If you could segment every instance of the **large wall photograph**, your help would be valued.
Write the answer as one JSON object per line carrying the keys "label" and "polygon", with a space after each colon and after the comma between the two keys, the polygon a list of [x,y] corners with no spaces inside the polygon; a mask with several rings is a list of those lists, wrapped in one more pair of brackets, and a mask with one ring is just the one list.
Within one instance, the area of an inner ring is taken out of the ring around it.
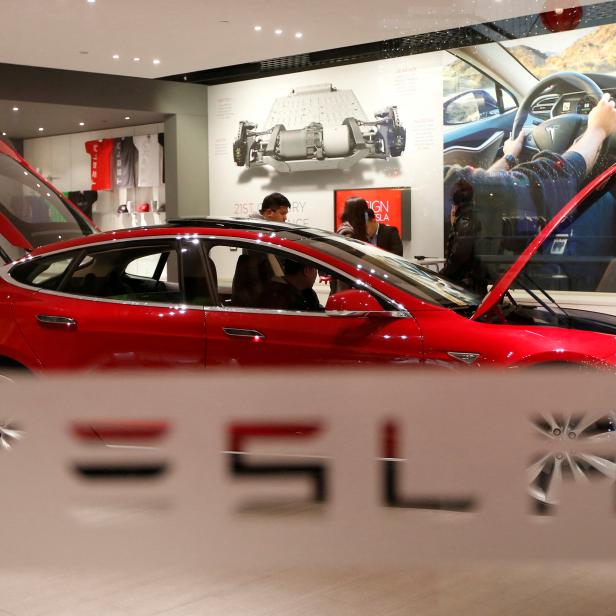
{"label": "large wall photograph", "polygon": [[[444,205],[442,214],[446,263],[442,274],[461,284],[484,292],[511,264],[556,214],[592,179],[616,161],[616,137],[600,138],[601,143],[583,141],[591,112],[607,94],[616,99],[616,25],[610,24],[449,51],[443,69]],[[556,235],[535,251],[535,260],[545,262],[534,269],[533,283],[554,291],[616,291],[616,283],[605,283],[612,262],[616,262],[616,198],[609,190],[591,206],[571,216],[558,227]],[[517,145],[507,140],[519,136]],[[606,135],[611,129],[604,129],[597,134]]]}

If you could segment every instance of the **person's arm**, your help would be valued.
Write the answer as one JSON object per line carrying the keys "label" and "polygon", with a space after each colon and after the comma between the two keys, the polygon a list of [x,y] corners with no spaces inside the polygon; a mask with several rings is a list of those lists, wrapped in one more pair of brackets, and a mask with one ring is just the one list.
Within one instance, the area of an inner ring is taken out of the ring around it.
{"label": "person's arm", "polygon": [[523,148],[525,136],[524,128],[522,129],[516,139],[509,138],[503,145],[503,155],[500,159],[496,160],[488,170],[489,171],[506,171],[511,168],[506,159],[507,155],[512,155],[517,160]]}
{"label": "person's arm", "polygon": [[[566,153],[574,152],[582,156],[586,165],[586,172],[590,171],[594,165],[602,144],[606,138],[616,130],[616,112],[614,100],[610,100],[610,95],[606,93],[588,116],[588,127],[581,137],[570,146]],[[487,171],[503,171],[510,170],[510,166],[506,160],[506,156],[510,154],[517,159],[523,148],[525,134],[523,129],[515,140],[510,138],[503,144],[503,155]]]}
{"label": "person's arm", "polygon": [[394,253],[400,256],[403,256],[403,248],[401,239],[397,228],[393,226],[389,226],[390,240],[390,252]]}
{"label": "person's arm", "polygon": [[441,275],[452,280],[456,280],[458,275],[464,268],[468,267],[473,256],[475,237],[473,226],[471,221],[465,214],[458,222],[454,230],[455,236],[452,244],[450,253],[447,255],[446,262],[440,272]]}
{"label": "person's arm", "polygon": [[610,95],[606,93],[591,111],[588,117],[588,123],[586,131],[583,134],[567,151],[579,153],[585,160],[587,172],[591,170],[595,163],[604,140],[616,130],[616,109],[615,102],[610,99]]}

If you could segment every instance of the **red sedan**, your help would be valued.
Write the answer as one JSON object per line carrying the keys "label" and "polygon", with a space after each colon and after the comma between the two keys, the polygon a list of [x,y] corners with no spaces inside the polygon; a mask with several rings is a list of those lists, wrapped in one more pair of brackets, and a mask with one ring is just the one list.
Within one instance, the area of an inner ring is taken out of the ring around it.
{"label": "red sedan", "polygon": [[[0,268],[0,366],[35,371],[163,367],[196,368],[227,366],[378,364],[382,363],[454,366],[521,366],[559,363],[605,366],[616,365],[616,319],[607,315],[558,308],[536,280],[546,280],[546,260],[555,258],[551,246],[562,241],[562,230],[597,197],[615,189],[616,165],[592,182],[553,219],[484,299],[445,280],[436,273],[373,246],[314,229],[250,220],[214,219],[177,220],[163,226],[99,233],[39,248],[17,262]],[[512,286],[528,290],[531,301],[522,303],[507,291]]]}

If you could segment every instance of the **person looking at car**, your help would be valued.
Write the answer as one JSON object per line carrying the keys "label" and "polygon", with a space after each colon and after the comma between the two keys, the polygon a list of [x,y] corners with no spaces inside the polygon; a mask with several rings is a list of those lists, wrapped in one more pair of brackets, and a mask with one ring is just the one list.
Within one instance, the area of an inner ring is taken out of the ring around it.
{"label": "person looking at car", "polygon": [[350,197],[345,202],[344,209],[341,218],[342,225],[338,228],[337,233],[342,235],[363,241],[369,241],[367,228],[368,216],[368,205],[365,199],[358,197]]}
{"label": "person looking at car", "polygon": [[283,266],[284,274],[283,278],[273,278],[267,282],[257,301],[258,307],[263,308],[300,311],[321,311],[325,310],[320,304],[318,297],[313,288],[317,275],[317,270],[314,265],[292,259],[286,259]]}
{"label": "person looking at car", "polygon": [[473,187],[464,180],[460,180],[456,186],[452,196],[451,223],[451,229],[445,247],[445,257],[446,261],[440,272],[442,276],[465,287],[483,295],[487,292],[487,274],[480,260],[476,258],[475,249],[475,238],[480,234],[481,228],[480,222],[475,218],[473,210]]}
{"label": "person looking at car", "polygon": [[287,197],[280,193],[276,192],[267,195],[263,200],[260,210],[254,217],[254,218],[266,220],[273,222],[286,222],[287,216],[291,205]]}
{"label": "person looking at car", "polygon": [[382,249],[403,256],[403,249],[398,230],[396,227],[377,222],[375,213],[370,207],[367,211],[367,235],[370,243]]}

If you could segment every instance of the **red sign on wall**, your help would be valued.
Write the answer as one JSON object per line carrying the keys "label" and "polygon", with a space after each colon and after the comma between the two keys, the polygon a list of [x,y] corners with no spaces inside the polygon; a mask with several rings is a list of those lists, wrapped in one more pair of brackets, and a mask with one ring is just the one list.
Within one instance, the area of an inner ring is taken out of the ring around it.
{"label": "red sign on wall", "polygon": [[341,224],[341,217],[346,199],[352,197],[360,197],[366,200],[369,208],[374,211],[377,222],[396,227],[399,231],[403,240],[410,240],[410,188],[375,188],[371,189],[364,189],[338,190],[334,191],[335,207],[335,221],[334,228],[338,229]]}

